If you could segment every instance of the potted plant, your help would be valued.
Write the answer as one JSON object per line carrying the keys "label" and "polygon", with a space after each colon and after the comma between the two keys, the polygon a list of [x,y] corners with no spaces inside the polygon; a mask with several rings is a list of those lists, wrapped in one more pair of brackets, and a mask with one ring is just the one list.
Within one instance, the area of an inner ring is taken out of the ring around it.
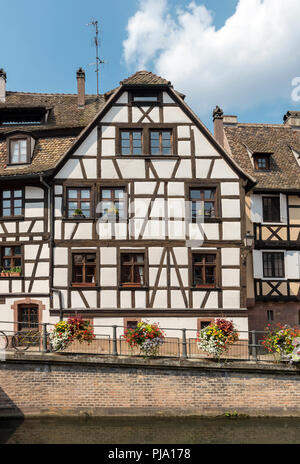
{"label": "potted plant", "polygon": [[114,205],[106,210],[108,220],[111,221],[116,221],[118,219],[119,215],[119,210]]}
{"label": "potted plant", "polygon": [[216,319],[215,321],[200,331],[197,335],[197,345],[199,349],[204,351],[213,357],[219,359],[221,355],[228,351],[229,347],[238,340],[238,333],[235,328],[232,322],[224,319]]}
{"label": "potted plant", "polygon": [[73,214],[73,217],[78,218],[83,217],[81,218],[85,218],[85,216],[80,208],[79,208],[75,209],[75,210]]}
{"label": "potted plant", "polygon": [[18,267],[14,267],[10,269],[9,274],[12,277],[17,277],[21,275],[21,267],[17,266]]}
{"label": "potted plant", "polygon": [[10,274],[9,271],[4,268],[2,268],[0,275],[2,277],[9,277]]}
{"label": "potted plant", "polygon": [[156,323],[151,324],[146,322],[139,322],[136,328],[129,328],[124,331],[123,337],[132,349],[135,347],[139,347],[141,352],[144,357],[155,356],[157,355],[160,347],[164,342],[165,334],[159,327]]}
{"label": "potted plant", "polygon": [[84,342],[90,343],[94,340],[95,336],[90,321],[82,319],[81,317],[74,317],[69,319],[66,321],[61,321],[55,324],[53,331],[49,334],[50,341],[52,348],[56,351],[60,349],[65,349],[70,345],[72,341],[77,340],[81,343]]}
{"label": "potted plant", "polygon": [[297,328],[293,328],[289,326],[279,323],[272,327],[271,327],[270,323],[265,329],[267,333],[263,339],[262,344],[268,352],[273,354],[274,358],[278,361],[291,359],[292,360],[297,360],[293,358],[293,354],[297,354],[299,348],[299,344],[300,330]]}

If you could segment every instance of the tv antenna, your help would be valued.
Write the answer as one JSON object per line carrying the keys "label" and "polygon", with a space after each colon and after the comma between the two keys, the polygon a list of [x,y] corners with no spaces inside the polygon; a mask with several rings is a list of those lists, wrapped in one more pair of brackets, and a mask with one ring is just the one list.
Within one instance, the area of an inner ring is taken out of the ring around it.
{"label": "tv antenna", "polygon": [[95,36],[93,40],[96,50],[96,62],[94,63],[90,63],[90,65],[96,65],[96,69],[95,71],[97,75],[97,97],[99,94],[99,66],[100,64],[104,64],[104,61],[99,58],[99,43],[98,36],[99,32],[98,25],[98,21],[96,20],[94,20],[87,24],[87,26],[93,26],[95,29]]}

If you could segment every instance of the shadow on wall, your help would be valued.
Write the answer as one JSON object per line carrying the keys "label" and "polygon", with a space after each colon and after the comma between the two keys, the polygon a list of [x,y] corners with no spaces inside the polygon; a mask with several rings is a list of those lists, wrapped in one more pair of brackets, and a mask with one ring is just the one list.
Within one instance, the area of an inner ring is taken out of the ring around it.
{"label": "shadow on wall", "polygon": [[5,444],[9,439],[16,431],[24,421],[24,415],[11,399],[4,391],[0,385],[0,444]]}

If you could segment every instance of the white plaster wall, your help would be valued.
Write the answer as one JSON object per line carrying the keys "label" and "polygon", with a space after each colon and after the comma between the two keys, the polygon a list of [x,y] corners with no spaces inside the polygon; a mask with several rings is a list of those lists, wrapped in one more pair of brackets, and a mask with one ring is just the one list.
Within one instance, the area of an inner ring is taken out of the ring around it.
{"label": "white plaster wall", "polygon": [[8,233],[16,233],[16,223],[14,222],[8,222],[4,223],[4,224],[6,228]]}
{"label": "white plaster wall", "polygon": [[47,263],[39,262],[37,267],[36,274],[37,277],[44,277],[49,276],[49,263]]}
{"label": "white plaster wall", "polygon": [[211,178],[221,178],[219,179],[226,178],[238,178],[238,176],[223,159],[218,159],[220,160],[215,160],[214,166],[212,171]]}
{"label": "white plaster wall", "polygon": [[[177,264],[186,265],[188,264],[188,248],[184,247],[174,247],[173,249],[177,262]],[[171,263],[173,263],[173,259],[171,255]]]}
{"label": "white plaster wall", "polygon": [[56,174],[55,178],[58,179],[83,179],[82,169],[81,168],[80,163],[78,159],[69,159],[64,165],[60,171]]}
{"label": "white plaster wall", "polygon": [[192,126],[193,129],[195,141],[195,155],[198,156],[220,156],[218,152],[208,140],[196,126]]}
{"label": "white plaster wall", "polygon": [[44,197],[44,191],[42,188],[30,186],[25,186],[25,198],[28,199],[43,199]]}
{"label": "white plaster wall", "polygon": [[177,196],[184,196],[185,190],[184,186],[184,182],[168,182],[168,195]]}
{"label": "white plaster wall", "polygon": [[239,183],[237,182],[222,182],[221,185],[221,195],[238,195],[240,194],[239,187]]}
{"label": "white plaster wall", "polygon": [[127,104],[128,102],[128,92],[123,92],[119,98],[118,99],[116,103]]}
{"label": "white plaster wall", "polygon": [[251,218],[252,222],[256,222],[261,223],[263,219],[262,202],[262,196],[258,195],[251,194],[250,199]]}
{"label": "white plaster wall", "polygon": [[222,226],[223,228],[223,240],[240,240],[241,238],[241,227],[240,222],[223,222]]}
{"label": "white plaster wall", "polygon": [[236,286],[239,287],[240,285],[240,270],[238,269],[223,269],[222,272],[222,285],[225,287],[232,287]]}
{"label": "white plaster wall", "polygon": [[[166,235],[166,233],[165,229],[166,229],[164,220],[151,220],[147,221],[143,236],[144,239],[165,239]],[[136,238],[138,237],[136,234]]]}
{"label": "white plaster wall", "polygon": [[219,240],[219,228],[218,224],[212,223],[204,223],[202,224],[205,235],[206,235],[208,240]]}
{"label": "white plaster wall", "polygon": [[140,308],[145,309],[146,305],[146,292],[144,291],[139,291],[135,292],[135,308]]}
{"label": "white plaster wall", "polygon": [[[163,308],[167,308],[167,291],[165,290],[157,290],[154,301],[153,308],[158,308],[156,309]],[[152,291],[151,293],[150,291],[150,299],[151,297]]]}
{"label": "white plaster wall", "polygon": [[255,278],[262,279],[263,277],[263,270],[262,255],[262,251],[260,250],[253,250],[253,277]]}
{"label": "white plaster wall", "polygon": [[163,92],[163,103],[174,103],[176,102],[172,99],[174,98],[171,98],[167,92]]}
{"label": "white plaster wall", "polygon": [[78,229],[77,230],[74,236],[74,239],[85,239],[87,240],[92,239],[92,223],[79,223]]}
{"label": "white plaster wall", "polygon": [[84,155],[93,156],[97,156],[97,128],[96,126],[80,145],[74,153],[73,156],[86,156]]}
{"label": "white plaster wall", "polygon": [[57,198],[56,196],[55,201],[55,212],[54,210],[55,217],[61,217],[62,215],[62,199],[61,197]]}
{"label": "white plaster wall", "polygon": [[[163,248],[161,247],[150,247],[148,253],[149,266],[150,265],[156,265],[160,264],[161,256],[162,256]],[[166,255],[164,259],[164,265],[166,262]]]}
{"label": "white plaster wall", "polygon": [[227,218],[240,218],[240,200],[236,199],[223,199],[221,200],[222,206],[222,217]]}
{"label": "white plaster wall", "polygon": [[101,304],[101,308],[116,308],[117,304],[117,296],[116,291],[110,290],[102,290],[100,293]]}
{"label": "white plaster wall", "polygon": [[196,159],[196,177],[200,179],[206,179],[208,174],[208,173],[212,160],[208,159]]}
{"label": "white plaster wall", "polygon": [[169,217],[180,218],[184,218],[185,216],[185,200],[183,199],[178,198],[174,199],[168,199],[168,215]]}
{"label": "white plaster wall", "polygon": [[168,225],[169,238],[172,239],[184,239],[186,230],[184,221],[179,221],[174,220],[169,222]]}
{"label": "white plaster wall", "polygon": [[62,185],[55,185],[54,188],[55,194],[58,195],[63,193],[63,189]]}
{"label": "white plaster wall", "polygon": [[175,160],[158,160],[152,159],[152,163],[157,173],[160,178],[170,178],[174,169],[176,162]]}
{"label": "white plaster wall", "polygon": [[224,290],[223,293],[223,306],[224,310],[226,308],[231,309],[229,308],[235,309],[239,309],[240,307],[240,291],[238,290]]}
{"label": "white plaster wall", "polygon": [[83,289],[83,294],[87,301],[89,306],[92,308],[97,308],[97,292],[95,291],[84,291]]}
{"label": "white plaster wall", "polygon": [[191,178],[192,176],[191,165],[191,161],[189,160],[183,159],[185,160],[181,160],[181,161],[175,176],[177,178]]}
{"label": "white plaster wall", "polygon": [[115,138],[116,129],[115,126],[102,126],[101,132],[102,136],[102,138]]}
{"label": "white plaster wall", "polygon": [[44,207],[43,203],[27,203],[25,207],[25,218],[30,218],[42,217],[44,214]]}
{"label": "white plaster wall", "polygon": [[68,271],[67,269],[57,268],[59,269],[54,269],[54,286],[67,286],[68,284]]}
{"label": "white plaster wall", "polygon": [[221,251],[221,261],[223,266],[232,265],[240,265],[240,249],[238,248],[222,248]]}
{"label": "white plaster wall", "polygon": [[101,247],[100,250],[100,259],[101,265],[111,264],[115,264],[117,263],[116,250],[115,248],[109,247]]}
{"label": "white plaster wall", "polygon": [[[121,308],[131,308],[131,291],[121,291],[120,294],[120,304]],[[122,324],[123,326],[123,321]]]}
{"label": "white plaster wall", "polygon": [[100,285],[103,286],[112,286],[117,285],[117,272],[116,268],[101,268],[100,271]]}
{"label": "white plaster wall", "polygon": [[61,239],[61,227],[62,221],[60,220],[55,220],[55,239]]}
{"label": "white plaster wall", "polygon": [[128,108],[126,107],[122,107],[112,106],[106,114],[102,119],[101,121],[102,123],[109,122],[109,123],[116,122],[128,122]]}
{"label": "white plaster wall", "polygon": [[128,179],[137,178],[145,178],[145,161],[143,160],[123,159],[121,161],[120,158],[117,162],[121,172],[123,178],[130,178]]}
{"label": "white plaster wall", "polygon": [[148,182],[142,181],[144,182],[135,182],[134,184],[134,188],[135,194],[149,194],[149,195],[153,194],[156,184],[156,182],[150,181],[146,181]]}
{"label": "white plaster wall", "polygon": [[216,292],[210,292],[208,299],[205,305],[204,309],[214,309],[218,308],[218,293]]}
{"label": "white plaster wall", "polygon": [[115,141],[116,140],[106,139],[102,139],[101,145],[102,143],[101,152],[101,156],[113,156],[116,154]]}
{"label": "white plaster wall", "polygon": [[177,135],[178,139],[181,138],[190,138],[190,126],[186,125],[188,126],[178,126],[177,129]]}
{"label": "white plaster wall", "polygon": [[93,179],[97,178],[97,160],[95,159],[83,159],[83,164],[85,169],[86,175],[88,179]]}
{"label": "white plaster wall", "polygon": [[285,272],[286,278],[291,279],[299,279],[300,277],[300,252],[298,251],[286,251],[286,261]]}
{"label": "white plaster wall", "polygon": [[31,259],[35,259],[38,251],[39,245],[26,245],[24,248],[24,254],[25,260]]}
{"label": "white plaster wall", "polygon": [[178,144],[178,153],[179,155],[190,156],[191,154],[191,145],[190,141],[180,141],[179,139]]}
{"label": "white plaster wall", "polygon": [[43,233],[44,229],[44,226],[43,221],[36,221],[36,222],[33,227],[32,229],[32,233]]}
{"label": "white plaster wall", "polygon": [[101,178],[106,179],[118,179],[119,177],[117,173],[113,164],[112,160],[102,160],[101,163]]}
{"label": "white plaster wall", "polygon": [[171,293],[171,304],[172,308],[185,308],[185,305],[182,293],[180,290],[172,290]]}
{"label": "white plaster wall", "polygon": [[178,107],[164,107],[163,109],[163,113],[164,123],[178,123],[182,122],[187,123],[191,123],[191,121],[185,113]]}

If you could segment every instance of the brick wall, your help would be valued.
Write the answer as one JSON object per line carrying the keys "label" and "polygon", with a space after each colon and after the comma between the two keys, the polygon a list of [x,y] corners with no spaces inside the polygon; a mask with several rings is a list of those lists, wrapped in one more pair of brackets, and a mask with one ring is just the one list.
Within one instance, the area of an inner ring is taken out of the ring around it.
{"label": "brick wall", "polygon": [[284,367],[274,364],[229,363],[225,366],[216,365],[212,362],[202,362],[175,360],[156,360],[146,361],[134,358],[125,358],[118,360],[111,357],[100,360],[95,358],[73,359],[61,358],[57,355],[32,356],[26,355],[23,360],[12,358],[0,363],[0,415],[43,414],[74,414],[87,413],[93,415],[152,415],[156,414],[205,415],[218,415],[229,411],[257,415],[300,416],[300,394],[299,369],[291,366]]}

